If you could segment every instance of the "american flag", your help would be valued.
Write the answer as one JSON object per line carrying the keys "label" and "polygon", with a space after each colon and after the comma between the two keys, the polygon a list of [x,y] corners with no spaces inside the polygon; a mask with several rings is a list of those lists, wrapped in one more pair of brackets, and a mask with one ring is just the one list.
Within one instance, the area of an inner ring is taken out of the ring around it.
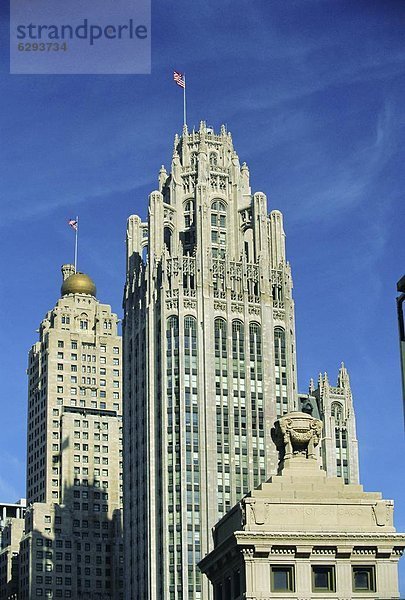
{"label": "american flag", "polygon": [[68,221],[68,225],[74,229],[76,232],[78,228],[78,221],[75,219],[71,219]]}
{"label": "american flag", "polygon": [[175,83],[184,89],[186,86],[184,76],[184,74],[180,73],[181,72],[174,71],[173,76]]}

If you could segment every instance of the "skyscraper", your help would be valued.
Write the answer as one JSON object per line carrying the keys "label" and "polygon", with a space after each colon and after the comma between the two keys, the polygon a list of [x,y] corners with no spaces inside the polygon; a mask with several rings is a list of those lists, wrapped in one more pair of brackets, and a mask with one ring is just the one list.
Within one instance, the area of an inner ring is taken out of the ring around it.
{"label": "skyscraper", "polygon": [[96,286],[86,274],[75,273],[73,265],[64,265],[61,297],[41,322],[38,341],[29,352],[28,372],[29,384],[28,411],[27,494],[28,507],[25,519],[25,532],[20,545],[20,600],[30,600],[38,597],[119,600],[122,596],[122,534],[121,519],[122,497],[121,467],[122,440],[121,339],[117,332],[117,316],[111,312],[111,307],[96,300]]}
{"label": "skyscraper", "polygon": [[158,175],[159,189],[150,194],[147,223],[137,216],[129,217],[127,232],[127,278],[124,296],[124,467],[125,471],[124,518],[127,554],[126,569],[129,579],[126,594],[127,600],[199,600],[209,598],[208,582],[202,582],[197,563],[211,546],[211,527],[241,497],[277,470],[277,455],[268,435],[277,417],[297,408],[294,307],[290,266],[286,260],[283,221],[280,211],[268,212],[266,195],[251,192],[248,166],[240,163],[230,135],[223,125],[218,135],[202,121],[198,131],[189,132],[185,126],[181,139],[176,135],[170,173],[162,167]]}

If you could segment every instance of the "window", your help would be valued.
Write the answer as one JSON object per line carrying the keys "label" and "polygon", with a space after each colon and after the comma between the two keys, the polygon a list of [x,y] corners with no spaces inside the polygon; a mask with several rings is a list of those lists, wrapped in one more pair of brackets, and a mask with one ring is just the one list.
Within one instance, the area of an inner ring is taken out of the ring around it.
{"label": "window", "polygon": [[353,566],[352,570],[353,576],[353,591],[369,591],[376,592],[375,573],[375,566]]}
{"label": "window", "polygon": [[185,227],[188,228],[193,224],[194,218],[193,219],[194,213],[194,209],[192,200],[188,200],[184,205],[184,211]]}
{"label": "window", "polygon": [[286,359],[286,341],[285,330],[279,326],[274,329],[274,348],[275,364],[276,386],[275,393],[276,391],[276,404],[277,418],[288,412],[288,400],[287,389],[288,381],[287,383],[288,373]]}
{"label": "window", "polygon": [[271,566],[271,589],[276,592],[287,591],[291,592],[295,591],[294,578],[294,567],[291,565],[279,565],[275,566]]}
{"label": "window", "polygon": [[113,347],[113,354],[119,354],[119,347]]}
{"label": "window", "polygon": [[212,251],[213,257],[225,258],[226,240],[226,206],[221,200],[215,200],[211,206],[211,231]]}
{"label": "window", "polygon": [[334,566],[320,565],[313,565],[312,568],[312,588],[313,592],[335,592],[335,571]]}

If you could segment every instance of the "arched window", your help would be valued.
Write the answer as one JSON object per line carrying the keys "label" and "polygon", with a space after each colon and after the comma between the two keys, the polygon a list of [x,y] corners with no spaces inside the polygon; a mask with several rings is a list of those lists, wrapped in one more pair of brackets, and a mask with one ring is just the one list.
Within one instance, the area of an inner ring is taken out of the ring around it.
{"label": "arched window", "polygon": [[287,378],[286,351],[286,347],[285,330],[279,326],[274,329],[274,345],[275,367],[276,399],[276,404],[277,418],[288,412]]}
{"label": "arched window", "polygon": [[244,231],[244,250],[247,262],[252,262],[252,264],[255,260],[254,249],[253,232],[253,231],[250,227]]}
{"label": "arched window", "polygon": [[192,200],[187,200],[184,204],[184,224],[186,228],[190,228],[194,221],[194,205]]}
{"label": "arched window", "polygon": [[211,206],[211,230],[212,254],[214,258],[224,258],[226,250],[226,204],[220,200],[215,200]]}
{"label": "arched window", "polygon": [[211,152],[209,156],[209,162],[211,167],[214,168],[218,165],[218,157],[216,152]]}
{"label": "arched window", "polygon": [[[227,346],[227,325],[225,320],[221,318],[216,318],[214,326],[215,348],[215,357],[218,358],[225,359],[224,368],[226,370]],[[216,359],[216,365],[218,364],[217,368],[221,368],[219,363]]]}
{"label": "arched window", "polygon": [[257,378],[259,375],[261,380],[262,376],[262,348],[261,327],[259,323],[252,322],[249,327],[250,358],[251,368],[251,378]]}
{"label": "arched window", "polygon": [[172,238],[172,230],[169,228],[171,227],[165,227],[164,230],[164,243],[169,253],[171,252]]}
{"label": "arched window", "polygon": [[80,317],[79,324],[81,330],[88,330],[89,328],[88,316],[86,313],[82,313]]}
{"label": "arched window", "polygon": [[334,402],[331,407],[331,413],[334,418],[336,423],[339,424],[343,422],[343,409],[342,405],[338,402]]}
{"label": "arched window", "polygon": [[244,372],[244,360],[245,356],[244,345],[244,326],[243,322],[235,319],[232,323],[232,354],[234,362],[237,361],[242,361],[243,370]]}
{"label": "arched window", "polygon": [[191,316],[186,316],[184,320],[184,338],[185,350],[191,350],[197,351],[197,332],[196,321],[195,317]]}

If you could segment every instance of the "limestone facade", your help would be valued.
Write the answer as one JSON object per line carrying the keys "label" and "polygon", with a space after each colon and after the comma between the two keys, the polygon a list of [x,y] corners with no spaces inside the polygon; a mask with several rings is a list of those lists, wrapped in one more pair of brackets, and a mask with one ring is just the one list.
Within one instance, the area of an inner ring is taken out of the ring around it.
{"label": "limestone facade", "polygon": [[359,483],[359,472],[358,445],[355,414],[349,376],[347,369],[342,362],[338,375],[336,386],[330,383],[327,373],[319,374],[318,381],[316,389],[312,379],[309,386],[309,394],[299,394],[299,402],[300,410],[308,411],[312,416],[322,419],[323,424],[323,430],[322,439],[319,448],[322,467],[329,475],[342,477],[345,483]]}
{"label": "limestone facade", "polygon": [[118,600],[123,597],[122,482],[122,354],[121,339],[117,331],[117,318],[110,306],[97,301],[95,285],[87,275],[74,272],[73,265],[64,265],[61,297],[40,324],[39,340],[30,350],[28,366],[29,389],[28,408],[27,491],[28,507],[20,554],[20,600],[33,600],[37,597]]}
{"label": "limestone facade", "polygon": [[[158,177],[158,189],[150,194],[147,221],[133,214],[127,223],[127,273],[123,304],[124,310],[124,515],[126,542],[126,600],[207,600],[211,593],[195,564],[212,547],[210,528],[234,503],[277,470],[277,457],[269,432],[276,418],[298,408],[295,325],[291,270],[286,257],[283,218],[279,210],[268,211],[267,197],[261,192],[252,193],[248,166],[240,163],[230,134],[223,125],[217,134],[202,121],[198,130],[189,132],[186,125],[181,136],[175,137],[170,173],[162,165]],[[325,441],[325,467],[337,465],[336,448]],[[319,401],[311,395],[313,406],[321,405],[326,418],[330,418],[323,386]],[[344,403],[350,394],[345,381]],[[348,475],[356,480],[355,468]],[[357,447],[350,456],[357,457]]]}
{"label": "limestone facade", "polygon": [[[201,561],[200,567],[212,582],[215,600],[265,600],[272,598],[310,600],[319,599],[344,600],[375,599],[386,600],[399,598],[397,564],[405,546],[405,535],[396,533],[393,523],[393,501],[382,499],[380,493],[364,492],[360,484],[345,484],[342,478],[328,476],[322,468],[316,453],[308,449],[309,440],[315,436],[315,445],[321,437],[313,424],[315,420],[304,413],[290,413],[277,422],[274,437],[279,447],[281,442],[279,472],[240,501],[214,528],[214,550]],[[279,427],[283,419],[288,425]],[[296,437],[291,446],[290,441]]]}
{"label": "limestone facade", "polygon": [[131,215],[127,228],[127,279],[124,296],[125,488],[124,514],[126,542],[128,583],[126,595],[127,600],[206,600],[208,596],[196,564],[211,546],[210,528],[235,502],[277,468],[276,454],[266,432],[277,417],[297,406],[294,308],[291,273],[286,257],[282,214],[274,209],[269,215],[265,193],[251,191],[248,166],[240,163],[230,135],[223,126],[218,135],[202,121],[198,131],[189,132],[185,126],[181,139],[176,135],[170,173],[162,167],[158,176],[159,188],[149,196],[148,221]]}
{"label": "limestone facade", "polygon": [[0,504],[1,523],[0,558],[0,600],[18,600],[19,580],[19,559],[20,542],[24,529],[24,524],[25,500],[17,504]]}

